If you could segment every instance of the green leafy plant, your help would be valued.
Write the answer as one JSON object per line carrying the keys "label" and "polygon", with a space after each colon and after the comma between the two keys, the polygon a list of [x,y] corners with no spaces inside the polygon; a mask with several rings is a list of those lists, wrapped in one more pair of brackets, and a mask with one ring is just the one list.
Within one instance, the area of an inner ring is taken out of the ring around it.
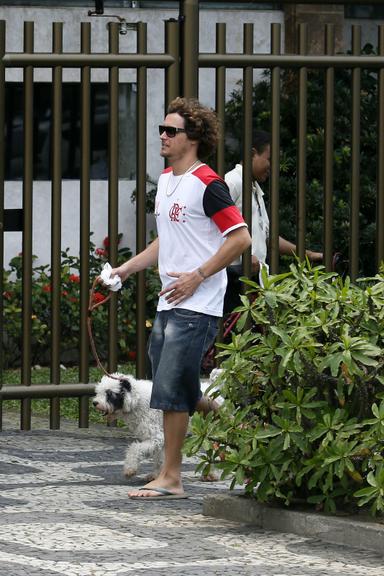
{"label": "green leafy plant", "polygon": [[[78,362],[80,326],[80,260],[78,256],[70,255],[68,249],[62,252],[60,318],[60,326],[62,361],[69,364]],[[4,286],[3,299],[4,307],[3,354],[5,367],[14,367],[18,365],[21,357],[22,335],[22,255],[18,255],[10,261],[8,270],[4,270]],[[46,265],[33,267],[32,300],[32,363],[45,364],[49,362],[51,342],[51,294],[52,290],[50,268]],[[118,296],[118,360],[123,362],[136,360],[136,284],[135,277],[129,277]],[[107,358],[107,346],[108,306],[100,306],[93,312],[92,321],[93,334],[100,359]],[[150,328],[155,314],[159,287],[158,273],[154,268],[146,272],[147,327]],[[105,237],[102,247],[96,248],[94,244],[90,244],[89,266],[91,282],[99,273],[108,258],[109,238]],[[129,248],[121,247],[118,251],[118,265],[131,256]],[[105,299],[106,292],[101,288],[95,291],[94,299],[99,302]],[[118,241],[123,237],[120,233]],[[34,255],[33,262],[38,259]]]}
{"label": "green leafy plant", "polygon": [[264,288],[244,278],[248,291],[242,298],[241,318],[230,342],[219,345],[222,371],[219,382],[226,401],[219,411],[206,418],[197,413],[192,420],[193,435],[185,442],[187,454],[200,454],[199,468],[206,474],[212,465],[221,470],[222,478],[232,478],[231,486],[244,485],[245,494],[264,502],[282,501],[287,505],[301,503],[322,510],[353,509],[370,504],[372,514],[383,511],[384,425],[384,270],[372,278],[362,278],[354,285],[332,273],[326,273],[322,267],[311,268],[307,263],[291,264],[289,272],[264,278]]}

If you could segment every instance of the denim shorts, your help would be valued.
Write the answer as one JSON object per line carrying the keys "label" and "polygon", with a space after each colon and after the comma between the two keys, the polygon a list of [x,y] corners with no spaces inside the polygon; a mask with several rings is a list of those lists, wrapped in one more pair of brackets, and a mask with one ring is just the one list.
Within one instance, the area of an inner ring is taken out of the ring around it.
{"label": "denim shorts", "polygon": [[196,405],[201,397],[200,382],[200,369],[203,356],[214,341],[217,333],[218,321],[217,317],[204,314],[181,308],[174,308],[170,310],[157,312],[150,339],[149,348],[149,354],[152,365],[153,388],[150,407],[164,411],[187,412],[191,414],[195,411]]}

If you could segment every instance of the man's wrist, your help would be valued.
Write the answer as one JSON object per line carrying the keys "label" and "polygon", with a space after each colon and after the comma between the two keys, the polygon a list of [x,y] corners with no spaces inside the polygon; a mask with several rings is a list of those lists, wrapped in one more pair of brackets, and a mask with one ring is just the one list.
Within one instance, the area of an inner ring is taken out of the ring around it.
{"label": "man's wrist", "polygon": [[208,276],[204,273],[202,269],[200,267],[196,269],[197,272],[203,280],[206,280]]}

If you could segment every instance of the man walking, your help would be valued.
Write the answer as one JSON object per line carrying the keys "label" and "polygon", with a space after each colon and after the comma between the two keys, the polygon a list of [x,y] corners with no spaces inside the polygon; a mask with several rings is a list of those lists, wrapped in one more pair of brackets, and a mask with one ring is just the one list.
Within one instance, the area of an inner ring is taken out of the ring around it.
{"label": "man walking", "polygon": [[129,498],[147,500],[186,497],[181,480],[182,448],[190,416],[196,409],[205,411],[209,408],[200,391],[200,368],[202,357],[216,336],[218,319],[222,314],[227,279],[225,269],[252,243],[245,222],[232,200],[225,182],[203,162],[214,152],[218,138],[218,123],[214,112],[193,99],[177,98],[170,105],[163,124],[159,126],[161,145],[160,155],[168,160],[170,167],[163,171],[159,179],[155,207],[158,236],[145,250],[112,271],[124,281],[132,274],[158,263],[162,286],[150,341],[149,353],[152,365],[153,381],[151,408],[163,410],[164,440],[164,464],[157,478],[140,489],[129,492]]}

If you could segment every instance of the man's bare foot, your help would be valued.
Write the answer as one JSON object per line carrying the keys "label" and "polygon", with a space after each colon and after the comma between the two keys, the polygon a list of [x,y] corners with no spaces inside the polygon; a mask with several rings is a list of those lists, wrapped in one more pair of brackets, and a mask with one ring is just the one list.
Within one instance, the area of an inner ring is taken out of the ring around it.
{"label": "man's bare foot", "polygon": [[184,495],[183,485],[182,487],[181,479],[172,481],[169,479],[159,476],[159,477],[148,483],[143,487],[138,489],[132,490],[127,493],[130,498],[146,498],[150,497],[152,498],[160,496],[161,491],[165,491],[170,495],[180,496]]}

